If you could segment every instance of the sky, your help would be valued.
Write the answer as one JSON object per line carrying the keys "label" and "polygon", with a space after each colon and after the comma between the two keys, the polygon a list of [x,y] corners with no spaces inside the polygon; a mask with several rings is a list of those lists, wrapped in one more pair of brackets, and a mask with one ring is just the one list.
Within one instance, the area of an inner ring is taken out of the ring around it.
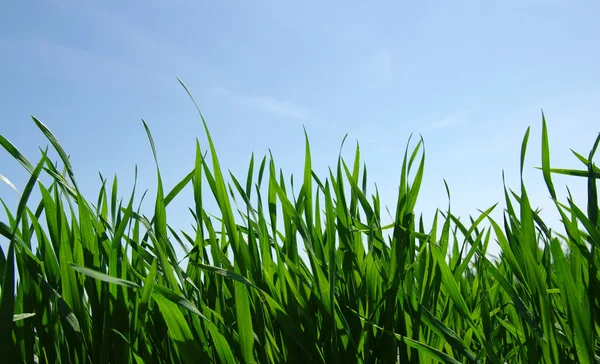
{"label": "sky", "polygon": [[[128,199],[137,165],[139,190],[156,191],[156,174],[152,154],[141,120],[146,120],[153,134],[165,186],[168,190],[193,168],[196,137],[204,150],[207,141],[197,111],[176,78],[183,80],[193,94],[209,126],[223,168],[244,179],[252,152],[258,159],[272,151],[278,168],[301,179],[304,155],[304,126],[310,139],[315,172],[323,176],[336,162],[341,142],[348,133],[344,154],[351,157],[357,140],[368,169],[371,194],[376,182],[384,205],[394,211],[403,153],[411,133],[425,139],[425,175],[417,207],[429,221],[436,208],[446,210],[447,202],[444,178],[450,187],[453,212],[465,219],[499,202],[496,218],[501,216],[504,205],[502,171],[509,187],[519,191],[519,148],[527,127],[532,127],[524,177],[533,206],[543,208],[542,217],[561,228],[540,171],[541,112],[543,108],[549,128],[552,167],[581,168],[570,148],[587,155],[599,130],[600,106],[600,3],[596,1],[369,1],[186,1],[182,0],[110,1],[32,0],[0,4],[0,132],[35,163],[48,142],[30,119],[33,114],[51,129],[71,157],[79,187],[89,201],[95,201],[100,185],[98,171],[108,178],[118,175],[121,198]],[[190,232],[191,190],[168,206],[169,224]],[[29,175],[4,150],[0,150],[0,172],[22,191]],[[554,183],[563,202],[567,183],[577,202],[585,206],[585,180],[557,177]],[[6,184],[0,182],[0,196],[12,212],[16,210],[18,195]]]}

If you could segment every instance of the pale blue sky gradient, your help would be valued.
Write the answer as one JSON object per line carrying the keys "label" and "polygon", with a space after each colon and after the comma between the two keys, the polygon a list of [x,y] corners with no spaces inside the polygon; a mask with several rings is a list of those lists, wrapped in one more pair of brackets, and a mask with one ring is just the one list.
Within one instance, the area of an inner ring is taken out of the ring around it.
{"label": "pale blue sky gradient", "polygon": [[[557,221],[540,172],[532,168],[539,165],[541,109],[547,114],[554,167],[579,167],[569,148],[587,154],[599,129],[600,113],[600,3],[596,1],[434,1],[409,2],[387,1],[360,2],[350,1],[76,1],[8,1],[0,5],[0,133],[15,144],[34,163],[39,159],[38,147],[48,144],[28,116],[34,114],[54,132],[71,157],[78,183],[89,200],[95,201],[99,185],[98,170],[106,177],[119,176],[121,196],[127,200],[136,163],[139,170],[139,191],[148,188],[153,199],[156,180],[151,151],[140,120],[145,119],[153,132],[165,185],[169,189],[193,168],[195,139],[206,140],[196,111],[175,77],[181,78],[193,92],[211,129],[223,167],[244,178],[252,151],[260,158],[271,150],[278,166],[300,178],[303,165],[303,124],[311,138],[314,169],[321,175],[334,164],[343,135],[349,133],[346,151],[350,157],[357,139],[366,160],[371,184],[375,181],[390,210],[394,209],[402,155],[410,133],[423,135],[426,147],[426,172],[418,207],[429,218],[434,209],[447,207],[444,177],[450,186],[454,212],[465,218],[500,201],[504,208],[501,172],[505,170],[508,184],[518,190],[519,147],[527,126],[532,127],[525,179],[534,205],[545,208],[548,219]],[[193,202],[190,191],[169,208],[169,224],[190,231],[191,217],[187,209]],[[0,155],[0,172],[23,190],[28,176],[18,163],[2,151]],[[566,196],[565,182],[582,204],[585,180],[556,179],[559,196]],[[0,197],[15,211],[18,197],[6,184],[0,182]]]}

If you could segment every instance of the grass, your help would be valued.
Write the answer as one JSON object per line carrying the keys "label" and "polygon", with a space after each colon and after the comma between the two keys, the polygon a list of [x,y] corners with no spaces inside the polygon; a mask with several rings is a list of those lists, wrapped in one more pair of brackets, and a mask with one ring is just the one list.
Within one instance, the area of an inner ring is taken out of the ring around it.
{"label": "grass", "polygon": [[[367,169],[361,165],[359,148],[350,166],[340,157],[328,176],[317,176],[312,172],[310,148],[307,136],[304,174],[298,196],[270,157],[250,163],[245,181],[230,175],[227,183],[204,119],[208,146],[206,154],[197,143],[195,165],[179,184],[166,192],[157,163],[157,187],[153,216],[144,216],[136,205],[135,187],[127,201],[118,200],[117,179],[111,185],[105,180],[94,204],[80,194],[67,155],[48,127],[33,118],[61,159],[63,172],[43,152],[38,163],[34,165],[1,135],[0,143],[31,175],[21,194],[16,212],[6,209],[7,221],[0,223],[0,234],[7,239],[7,250],[0,249],[0,351],[5,362],[172,363],[176,362],[271,363],[434,363],[539,363],[599,363],[599,229],[596,180],[600,171],[592,162],[600,136],[587,157],[574,153],[583,166],[580,170],[551,168],[546,123],[543,119],[541,170],[564,227],[562,234],[548,228],[531,206],[524,183],[517,193],[505,186],[506,206],[501,222],[488,216],[495,205],[465,224],[448,210],[436,212],[432,226],[427,228],[414,211],[424,170],[423,141],[406,150],[401,170],[397,204],[392,224],[382,225],[380,195],[367,193]],[[166,207],[184,188],[193,188],[194,203],[190,210],[196,225],[192,232],[177,232],[168,225]],[[551,177],[558,173],[588,179],[588,206],[579,208],[569,197],[565,204],[558,201]],[[208,197],[217,200],[221,216],[213,216],[202,208]],[[485,252],[493,239],[501,248],[499,260],[491,260]],[[173,249],[176,244],[184,249],[188,263],[182,266]],[[38,205],[28,201],[34,187],[42,194]],[[530,131],[522,139],[521,174]],[[144,124],[156,159],[156,152],[149,128]]]}

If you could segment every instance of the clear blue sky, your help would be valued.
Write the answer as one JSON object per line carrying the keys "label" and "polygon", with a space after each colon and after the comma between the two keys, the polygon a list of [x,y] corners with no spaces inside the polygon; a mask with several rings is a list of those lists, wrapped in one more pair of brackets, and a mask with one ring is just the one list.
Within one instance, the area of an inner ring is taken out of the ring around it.
{"label": "clear blue sky", "polygon": [[[443,178],[449,182],[454,210],[464,218],[503,200],[501,172],[505,170],[509,185],[518,190],[519,147],[527,126],[532,126],[526,180],[534,205],[553,209],[540,172],[532,168],[539,165],[541,109],[547,114],[554,167],[578,167],[569,147],[587,154],[600,126],[600,3],[596,1],[452,1],[390,2],[320,1],[76,1],[5,1],[0,8],[0,132],[35,163],[39,158],[38,146],[48,145],[29,117],[33,114],[49,126],[71,156],[79,186],[92,202],[99,188],[98,170],[106,177],[120,176],[121,196],[128,198],[135,164],[139,169],[139,187],[154,195],[155,177],[152,156],[140,119],[145,119],[153,132],[167,189],[192,169],[196,137],[206,146],[200,119],[175,77],[179,77],[191,88],[209,124],[223,166],[243,177],[252,151],[261,157],[271,149],[280,168],[299,177],[303,161],[303,124],[310,135],[315,168],[320,175],[335,164],[340,142],[349,132],[348,155],[358,139],[368,166],[370,181],[375,183],[393,211],[403,151],[410,133],[422,134],[426,144],[426,173],[418,206],[429,217],[436,207],[445,208],[447,202]],[[191,221],[187,208],[192,205],[191,193],[175,201],[169,211],[170,224],[185,229]],[[2,151],[0,158],[0,171],[22,190],[28,177],[20,165]],[[558,179],[555,186],[563,197],[566,183],[579,198],[586,187],[584,180]],[[5,183],[0,183],[0,196],[16,211],[17,196]],[[547,218],[557,218],[550,210]]]}

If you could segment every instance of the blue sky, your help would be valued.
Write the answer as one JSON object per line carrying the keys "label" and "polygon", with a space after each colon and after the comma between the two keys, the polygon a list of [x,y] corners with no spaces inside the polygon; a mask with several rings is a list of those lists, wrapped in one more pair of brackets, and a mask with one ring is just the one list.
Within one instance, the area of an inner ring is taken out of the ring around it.
{"label": "blue sky", "polygon": [[[139,190],[148,188],[153,195],[156,180],[152,156],[140,119],[146,120],[154,135],[165,185],[170,188],[193,167],[195,139],[206,140],[196,111],[175,77],[181,78],[191,89],[209,125],[223,166],[243,177],[252,152],[261,157],[271,150],[279,167],[299,177],[303,167],[303,124],[311,137],[314,170],[321,174],[334,165],[343,135],[350,134],[346,148],[349,156],[357,139],[369,170],[370,183],[375,182],[390,209],[394,208],[402,155],[410,133],[423,135],[426,147],[426,173],[418,206],[428,219],[434,210],[447,206],[444,177],[451,188],[453,211],[464,218],[503,200],[502,170],[510,187],[518,189],[519,147],[527,126],[532,127],[525,177],[534,205],[545,208],[544,217],[557,221],[539,170],[541,108],[547,115],[554,167],[578,167],[570,148],[587,154],[598,131],[600,92],[599,2],[595,1],[424,1],[420,2],[288,1],[89,1],[48,1],[5,2],[0,13],[0,100],[0,132],[33,161],[39,160],[38,146],[48,145],[29,117],[34,114],[52,130],[71,156],[79,186],[92,202],[99,188],[98,170],[107,178],[117,173],[123,198],[128,198],[135,164],[139,167]],[[188,230],[191,193],[175,201],[168,211],[171,225]],[[0,172],[22,190],[28,177],[20,165],[3,152],[0,156]],[[555,183],[561,197],[566,195],[566,182],[582,204],[585,180],[558,178]],[[0,195],[11,209],[16,209],[17,196],[5,183],[0,183]]]}

